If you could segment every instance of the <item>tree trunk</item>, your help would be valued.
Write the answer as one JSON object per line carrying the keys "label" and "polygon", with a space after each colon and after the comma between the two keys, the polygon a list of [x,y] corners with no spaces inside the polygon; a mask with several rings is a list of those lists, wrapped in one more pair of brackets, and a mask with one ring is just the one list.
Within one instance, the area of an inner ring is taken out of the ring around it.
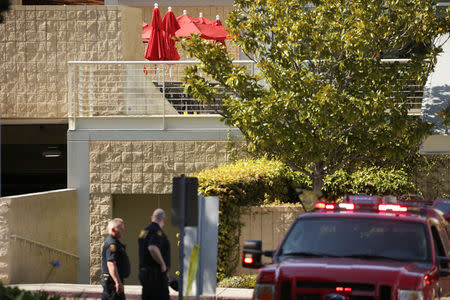
{"label": "tree trunk", "polygon": [[314,176],[313,181],[313,192],[317,194],[317,195],[321,195],[322,188],[323,184],[323,176]]}
{"label": "tree trunk", "polygon": [[313,175],[312,173],[313,188],[313,192],[317,194],[317,195],[321,195],[324,177],[325,177],[325,172],[324,163],[320,162],[318,163],[313,163],[312,165]]}

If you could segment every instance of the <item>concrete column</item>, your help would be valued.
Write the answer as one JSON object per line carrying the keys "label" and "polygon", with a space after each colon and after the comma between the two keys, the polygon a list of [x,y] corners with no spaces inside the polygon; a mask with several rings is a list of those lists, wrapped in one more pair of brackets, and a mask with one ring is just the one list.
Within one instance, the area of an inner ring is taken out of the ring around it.
{"label": "concrete column", "polygon": [[90,280],[89,265],[89,244],[90,240],[89,233],[89,140],[74,140],[70,130],[68,133],[67,145],[68,161],[68,188],[73,188],[77,189],[78,207],[78,256],[80,257],[78,265],[78,283],[89,284]]}

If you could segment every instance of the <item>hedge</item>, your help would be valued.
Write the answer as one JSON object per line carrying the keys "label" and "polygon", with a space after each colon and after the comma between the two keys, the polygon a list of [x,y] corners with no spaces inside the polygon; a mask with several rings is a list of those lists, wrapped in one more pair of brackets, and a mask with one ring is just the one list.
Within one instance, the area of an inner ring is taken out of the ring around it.
{"label": "hedge", "polygon": [[58,296],[51,296],[47,293],[43,292],[35,292],[25,291],[20,289],[16,287],[10,287],[6,286],[6,288],[0,281],[0,299],[3,300],[57,300],[62,299]]}

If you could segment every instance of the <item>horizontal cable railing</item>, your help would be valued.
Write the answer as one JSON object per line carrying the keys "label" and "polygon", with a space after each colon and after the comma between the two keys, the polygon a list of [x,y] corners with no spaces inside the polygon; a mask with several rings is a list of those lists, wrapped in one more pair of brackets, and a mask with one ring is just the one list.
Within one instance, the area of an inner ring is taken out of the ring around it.
{"label": "horizontal cable railing", "polygon": [[[186,66],[199,63],[192,61],[145,62],[147,61],[100,62],[69,62],[69,118],[108,116],[155,116],[215,114],[221,109],[220,92],[216,101],[207,104],[199,102],[185,92],[182,83],[183,74]],[[253,72],[253,65],[251,61],[238,61],[234,63],[248,66],[249,72]]]}
{"label": "horizontal cable railing", "polygon": [[[221,109],[221,97],[226,91],[219,92],[216,100],[207,104],[199,102],[185,92],[182,82],[184,71],[187,66],[200,63],[196,61],[99,61],[82,61],[78,62],[72,61],[69,65],[69,119],[109,116],[160,116],[217,114]],[[412,82],[402,91],[407,99],[407,106],[411,114],[420,114],[423,92],[423,86]],[[251,61],[235,61],[234,63],[246,66],[251,74],[255,73],[255,64]],[[403,59],[395,60],[390,59],[383,61],[388,64],[394,62],[403,62],[408,61]]]}

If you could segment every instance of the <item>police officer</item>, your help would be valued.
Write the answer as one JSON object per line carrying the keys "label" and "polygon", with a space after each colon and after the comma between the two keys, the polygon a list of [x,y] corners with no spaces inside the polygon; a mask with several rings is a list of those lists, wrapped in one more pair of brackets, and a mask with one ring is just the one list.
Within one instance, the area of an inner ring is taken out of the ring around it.
{"label": "police officer", "polygon": [[123,279],[129,276],[130,272],[130,266],[129,259],[127,255],[125,247],[119,240],[123,235],[124,229],[124,224],[123,220],[119,218],[115,218],[108,223],[107,229],[109,234],[104,241],[102,252],[102,274],[101,283],[103,287],[102,300],[125,300],[124,288],[123,283],[124,283]]}
{"label": "police officer", "polygon": [[139,265],[140,269],[139,273],[139,277],[142,287],[142,299],[145,300],[155,299],[162,300],[169,300],[168,279],[167,273],[170,266],[170,245],[166,235],[162,230],[166,220],[166,215],[163,209],[158,208],[153,212],[152,219],[152,223],[142,230],[139,236],[138,242],[139,246]]}

